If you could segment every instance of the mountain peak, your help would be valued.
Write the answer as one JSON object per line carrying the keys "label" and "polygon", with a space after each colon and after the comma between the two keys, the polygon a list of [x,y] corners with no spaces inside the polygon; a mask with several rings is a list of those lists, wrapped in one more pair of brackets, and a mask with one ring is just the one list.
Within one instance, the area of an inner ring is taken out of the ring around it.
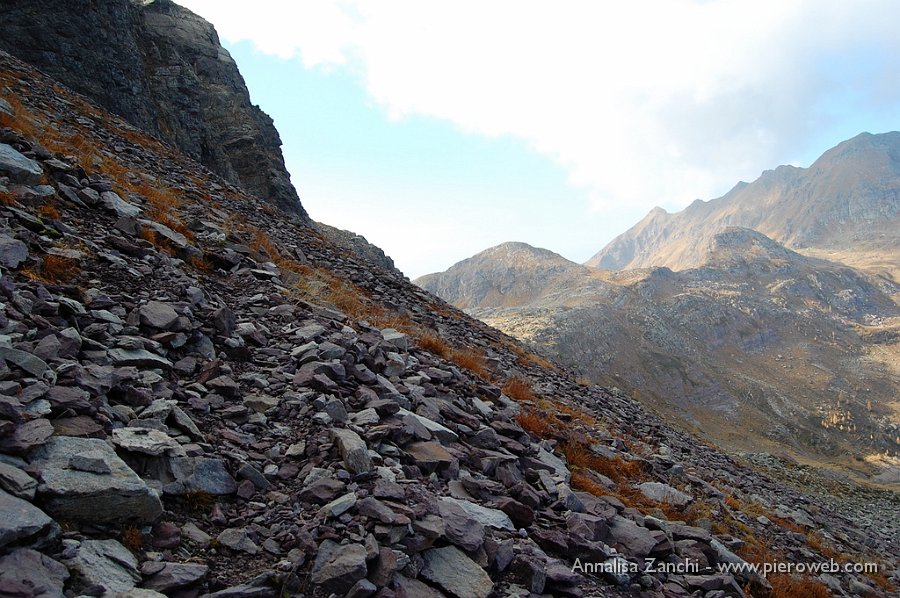
{"label": "mountain peak", "polygon": [[847,264],[889,274],[900,273],[897,257],[900,253],[900,131],[881,134],[863,133],[828,150],[807,169],[786,165],[765,172],[753,183],[738,183],[724,196],[708,201],[695,201],[683,210],[663,217],[655,209],[630,229],[616,238],[588,261],[587,265],[616,270],[666,266],[677,271],[702,265],[708,257],[703,251],[714,247],[714,236],[731,226],[755,230],[786,247],[819,255],[839,256]]}

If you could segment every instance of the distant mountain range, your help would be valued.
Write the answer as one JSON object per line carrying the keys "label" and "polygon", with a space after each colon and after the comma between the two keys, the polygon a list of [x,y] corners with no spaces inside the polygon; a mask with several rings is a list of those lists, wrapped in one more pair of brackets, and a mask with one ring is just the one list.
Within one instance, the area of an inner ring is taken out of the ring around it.
{"label": "distant mountain range", "polygon": [[827,151],[808,168],[784,166],[765,172],[753,183],[739,183],[725,196],[706,202],[698,200],[680,212],[669,214],[660,208],[653,209],[643,220],[615,239],[589,260],[586,265],[611,270],[665,266],[677,271],[704,264],[712,237],[728,226],[738,226],[755,230],[800,253],[826,258],[876,272],[887,272],[897,279],[900,260],[900,131],[877,135],[863,133]]}
{"label": "distant mountain range", "polygon": [[876,475],[881,471],[857,460],[879,453],[900,454],[900,289],[894,277],[900,268],[900,165],[900,132],[882,135],[863,134],[828,151],[810,169],[780,167],[716,200],[696,203],[674,215],[657,209],[583,265],[523,243],[506,243],[484,251],[440,273],[419,278],[416,283],[493,326],[529,342],[595,381],[628,389],[648,405],[724,445],[743,450],[781,450]]}

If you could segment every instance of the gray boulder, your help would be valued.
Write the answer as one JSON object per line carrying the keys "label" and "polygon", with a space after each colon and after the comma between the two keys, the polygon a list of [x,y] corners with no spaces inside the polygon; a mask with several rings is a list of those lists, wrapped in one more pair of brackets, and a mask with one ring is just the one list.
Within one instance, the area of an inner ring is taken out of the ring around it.
{"label": "gray boulder", "polygon": [[101,586],[109,593],[126,592],[132,589],[141,580],[136,557],[120,543],[114,540],[85,540],[79,546],[74,557],[65,562],[71,570],[77,573],[81,582],[85,587],[92,586]]}
{"label": "gray boulder", "polygon": [[45,513],[30,503],[0,490],[0,548],[17,545],[21,546],[40,547],[52,540],[60,532],[57,524]]}
{"label": "gray boulder", "polygon": [[4,234],[0,234],[0,266],[11,269],[15,269],[27,259],[29,254],[27,245],[19,240]]}
{"label": "gray boulder", "polygon": [[70,577],[66,566],[32,549],[20,549],[0,558],[0,596],[31,596],[31,598],[64,598],[63,589],[65,581]]}
{"label": "gray boulder", "polygon": [[368,451],[365,441],[356,433],[348,429],[332,428],[330,432],[339,449],[345,465],[350,472],[355,475],[371,473],[374,469],[374,466]]}
{"label": "gray boulder", "polygon": [[[145,484],[143,480],[120,459],[105,441],[97,439],[66,437],[55,437],[33,454],[32,464],[39,472],[41,483],[38,488],[38,495],[42,500],[47,512],[57,518],[80,522],[98,523],[153,522],[162,512],[162,507],[158,493]],[[81,454],[88,454],[93,461],[99,457],[108,465],[109,473],[71,469],[72,458]]]}
{"label": "gray boulder", "polygon": [[12,182],[28,185],[38,184],[43,171],[38,163],[26,157],[10,146],[6,144],[0,143],[0,173],[9,177]]}
{"label": "gray boulder", "polygon": [[484,570],[456,547],[451,546],[440,548],[424,551],[425,566],[421,571],[420,575],[458,598],[486,598],[493,591],[493,582]]}
{"label": "gray boulder", "polygon": [[328,592],[334,592],[342,595],[348,592],[357,582],[365,577],[367,572],[366,559],[366,548],[359,544],[352,544],[342,545],[326,538],[319,546],[317,555],[312,568],[311,579],[314,584],[319,585]]}
{"label": "gray boulder", "polygon": [[655,501],[670,504],[676,506],[685,506],[693,500],[693,497],[667,484],[656,482],[644,482],[635,487],[648,498]]}

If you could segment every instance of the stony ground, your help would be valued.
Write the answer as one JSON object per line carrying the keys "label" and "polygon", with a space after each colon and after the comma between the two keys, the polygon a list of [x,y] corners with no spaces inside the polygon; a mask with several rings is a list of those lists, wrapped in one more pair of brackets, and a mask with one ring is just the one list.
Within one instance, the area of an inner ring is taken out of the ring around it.
{"label": "stony ground", "polygon": [[[19,63],[0,54],[0,401],[0,594],[14,596],[383,596],[705,596],[887,595],[897,585],[897,531],[886,517],[863,527],[860,522],[668,427],[630,400],[600,388],[579,385],[569,374],[399,277],[331,245],[310,228],[283,216]],[[754,573],[719,573],[716,565],[749,561],[822,562],[878,559],[881,575],[760,576]],[[698,569],[677,573],[646,571],[646,558],[671,565],[694,562]],[[605,564],[607,571],[572,570],[575,563]]]}

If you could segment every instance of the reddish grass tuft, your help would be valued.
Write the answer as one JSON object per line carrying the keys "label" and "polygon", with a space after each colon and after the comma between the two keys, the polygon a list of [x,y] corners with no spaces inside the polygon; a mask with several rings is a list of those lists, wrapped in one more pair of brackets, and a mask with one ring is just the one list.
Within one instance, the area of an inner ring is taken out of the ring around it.
{"label": "reddish grass tuft", "polygon": [[511,377],[502,388],[502,392],[514,400],[522,402],[529,401],[533,402],[536,398],[530,385],[524,380],[518,377]]}
{"label": "reddish grass tuft", "polygon": [[69,282],[77,277],[80,272],[80,265],[77,259],[56,255],[49,254],[43,257],[43,261],[41,273],[45,279],[54,282]]}
{"label": "reddish grass tuft", "polygon": [[808,577],[804,577],[800,578],[782,574],[778,574],[767,577],[772,586],[771,598],[795,598],[799,597],[808,598],[829,598],[832,594],[824,584]]}
{"label": "reddish grass tuft", "polygon": [[590,474],[589,470],[582,471],[576,471],[572,472],[571,481],[572,488],[592,494],[596,496],[609,496],[611,491],[594,479]]}
{"label": "reddish grass tuft", "polygon": [[134,527],[127,527],[122,530],[121,536],[122,544],[133,552],[139,552],[143,547],[143,536],[138,528]]}
{"label": "reddish grass tuft", "polygon": [[517,415],[516,420],[524,430],[541,438],[545,438],[549,436],[553,433],[553,429],[552,420],[542,413],[532,409],[525,409]]}
{"label": "reddish grass tuft", "polygon": [[472,349],[462,348],[451,352],[447,357],[447,359],[462,368],[467,370],[485,381],[489,380],[489,374],[484,356],[481,352]]}
{"label": "reddish grass tuft", "polygon": [[49,219],[54,220],[60,219],[61,215],[58,209],[54,206],[50,204],[44,204],[38,208],[38,213],[42,216]]}
{"label": "reddish grass tuft", "polygon": [[419,347],[440,357],[447,357],[451,350],[448,344],[438,337],[429,333],[423,333],[418,339],[418,343]]}
{"label": "reddish grass tuft", "polygon": [[597,472],[617,482],[640,480],[646,476],[641,461],[627,461],[619,457],[611,459],[594,454],[589,447],[579,443],[568,442],[563,444],[562,451],[565,456],[570,467],[586,468]]}

